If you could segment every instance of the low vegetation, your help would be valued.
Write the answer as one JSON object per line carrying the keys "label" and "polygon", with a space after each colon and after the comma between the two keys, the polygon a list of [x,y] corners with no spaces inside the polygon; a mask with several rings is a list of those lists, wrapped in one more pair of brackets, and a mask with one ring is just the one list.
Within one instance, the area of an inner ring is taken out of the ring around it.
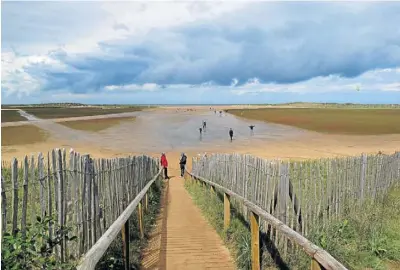
{"label": "low vegetation", "polygon": [[59,124],[60,124],[73,129],[86,131],[97,132],[101,131],[122,123],[125,122],[131,122],[135,120],[135,117],[120,117],[118,118],[104,118],[100,119],[80,120],[71,121],[59,122]]}
{"label": "low vegetation", "polygon": [[[55,249],[60,248],[63,240],[67,243],[76,240],[76,236],[71,235],[72,228],[68,227],[58,227],[54,221],[54,218],[46,216],[45,218],[37,217],[36,223],[28,224],[25,231],[17,231],[12,234],[7,233],[6,232],[2,238],[1,261],[1,269],[67,269],[75,269],[76,262],[61,262],[55,254]],[[48,235],[49,223],[54,228],[54,235]]]}
{"label": "low vegetation", "polygon": [[400,134],[400,109],[354,109],[348,108],[334,109],[312,108],[266,108],[262,109],[247,109],[243,110],[239,109],[227,110],[227,112],[237,116],[249,119],[287,125],[318,132],[338,134],[365,135]]}
{"label": "low vegetation", "polygon": [[[393,188],[383,203],[376,203],[366,202],[363,212],[358,215],[346,215],[341,219],[328,225],[326,228],[312,231],[310,235],[309,240],[323,248],[345,265],[349,269],[397,269],[400,265],[400,188]],[[214,227],[233,254],[239,269],[251,269],[251,243],[250,230],[247,223],[240,214],[234,210],[231,214],[231,225],[226,232],[223,228],[223,200],[221,195],[217,196],[207,188],[187,181],[186,187],[195,202],[199,207],[210,224]],[[301,249],[289,255],[289,261],[282,261],[271,254],[268,244],[268,239],[263,239],[267,244],[263,244],[262,257],[262,263],[263,269],[308,269],[310,265],[310,259]]]}
{"label": "low vegetation", "polygon": [[70,107],[29,107],[23,108],[24,111],[35,116],[39,118],[46,119],[67,118],[71,117],[92,116],[99,115],[114,114],[139,111],[143,109],[143,107],[136,106],[126,107],[116,107],[118,108],[108,106],[106,107],[74,107],[76,108]]}
{"label": "low vegetation", "polygon": [[17,126],[1,127],[1,145],[3,146],[22,145],[33,144],[42,142],[46,141],[48,137],[48,133],[41,129],[33,125],[20,125],[22,126]]}
{"label": "low vegetation", "polygon": [[[148,241],[152,226],[156,223],[156,219],[160,209],[161,198],[163,187],[161,181],[160,185],[152,185],[152,187],[149,191],[149,203],[148,210],[143,215],[143,222],[145,235],[143,239],[140,238],[140,233],[139,228],[138,217],[135,212],[129,219],[130,225],[130,261],[131,265],[129,269],[140,269],[141,255],[142,248],[145,248]],[[112,243],[103,257],[101,261],[97,264],[96,269],[124,269],[123,255],[122,238],[120,234]]]}
{"label": "low vegetation", "polygon": [[366,104],[344,103],[324,103],[302,102],[292,102],[292,103],[270,104],[261,104],[259,105],[264,105],[270,107],[277,107],[298,108],[354,108],[358,109],[363,108],[367,109],[378,108],[384,109],[391,108],[400,108],[400,104]]}
{"label": "low vegetation", "polygon": [[364,206],[364,210],[357,215],[348,216],[328,226],[323,233],[314,232],[310,237],[310,240],[327,250],[330,254],[337,258],[350,269],[399,269],[391,266],[400,266],[400,188],[393,188],[386,197],[383,202],[375,204],[371,202],[366,202]]}
{"label": "low vegetation", "polygon": [[3,110],[2,108],[1,113],[1,121],[2,123],[7,122],[11,122],[24,121],[28,120],[26,118],[22,117],[18,111],[19,110]]}

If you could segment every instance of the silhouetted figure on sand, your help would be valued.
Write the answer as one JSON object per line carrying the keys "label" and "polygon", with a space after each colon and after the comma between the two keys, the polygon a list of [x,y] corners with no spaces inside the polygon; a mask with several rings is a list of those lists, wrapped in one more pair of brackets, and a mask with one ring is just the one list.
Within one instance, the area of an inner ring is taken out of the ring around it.
{"label": "silhouetted figure on sand", "polygon": [[255,126],[254,125],[250,125],[249,127],[251,131],[252,136],[254,134],[254,130],[253,130]]}
{"label": "silhouetted figure on sand", "polygon": [[203,129],[205,132],[206,126],[206,121],[203,121]]}
{"label": "silhouetted figure on sand", "polygon": [[233,131],[231,127],[229,131],[230,140],[232,141],[233,139]]}
{"label": "silhouetted figure on sand", "polygon": [[222,111],[219,111],[220,115],[221,117],[222,115]]}

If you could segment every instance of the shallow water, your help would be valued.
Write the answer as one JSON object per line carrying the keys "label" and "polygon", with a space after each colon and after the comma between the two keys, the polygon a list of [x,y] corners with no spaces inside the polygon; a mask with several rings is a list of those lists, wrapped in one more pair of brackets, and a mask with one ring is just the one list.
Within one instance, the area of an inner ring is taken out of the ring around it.
{"label": "shallow water", "polygon": [[[225,113],[221,116],[211,111],[195,111],[189,112],[166,110],[155,110],[130,113],[125,113],[124,116],[136,116],[135,120],[131,122],[125,121],[118,125],[98,133],[92,133],[74,130],[48,120],[39,121],[33,116],[24,114],[32,123],[50,132],[53,138],[73,142],[96,144],[104,148],[124,151],[143,152],[177,151],[181,149],[192,150],[213,149],[252,145],[260,145],[260,147],[267,147],[269,142],[283,140],[296,137],[306,133],[306,131],[286,126],[248,120]],[[204,121],[208,122],[206,130],[200,136],[199,129]],[[231,127],[234,132],[234,139],[231,143],[228,132]],[[249,127],[251,124],[255,125],[253,135]]]}

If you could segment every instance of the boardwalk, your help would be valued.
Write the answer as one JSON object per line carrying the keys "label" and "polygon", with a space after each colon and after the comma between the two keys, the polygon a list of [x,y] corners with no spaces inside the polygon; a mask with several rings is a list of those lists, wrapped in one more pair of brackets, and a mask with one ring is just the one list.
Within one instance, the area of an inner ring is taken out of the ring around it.
{"label": "boardwalk", "polygon": [[[165,194],[163,207],[156,227],[152,234],[148,247],[145,251],[142,263],[144,269],[235,269],[233,260],[229,252],[216,232],[207,222],[186,191],[184,185],[184,180],[179,177],[174,177],[169,180],[168,187]],[[171,175],[178,175],[178,171],[173,170]]]}

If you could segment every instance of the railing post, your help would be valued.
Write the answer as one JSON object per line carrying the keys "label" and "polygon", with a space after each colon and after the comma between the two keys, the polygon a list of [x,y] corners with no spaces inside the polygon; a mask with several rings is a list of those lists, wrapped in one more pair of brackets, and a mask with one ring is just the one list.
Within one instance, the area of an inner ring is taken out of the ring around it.
{"label": "railing post", "polygon": [[312,257],[311,264],[311,268],[309,269],[314,270],[324,270],[324,268],[313,258]]}
{"label": "railing post", "polygon": [[123,251],[124,265],[124,269],[126,270],[130,269],[130,264],[129,245],[129,237],[130,239],[129,230],[129,218],[123,226],[122,225],[121,235],[122,233]]}
{"label": "railing post", "polygon": [[142,206],[142,202],[139,202],[138,207],[138,219],[139,223],[140,237],[143,238],[144,236],[144,232],[142,219],[143,215]]}
{"label": "railing post", "polygon": [[145,204],[144,209],[146,213],[148,210],[148,193],[146,193],[145,196]]}
{"label": "railing post", "polygon": [[215,193],[215,187],[211,185],[210,186],[211,192],[214,193]]}
{"label": "railing post", "polygon": [[230,222],[230,196],[228,194],[224,193],[224,228],[225,230],[228,229]]}
{"label": "railing post", "polygon": [[257,215],[251,211],[250,215],[251,235],[251,252],[252,270],[259,270],[260,268],[260,258],[259,237],[259,216]]}

